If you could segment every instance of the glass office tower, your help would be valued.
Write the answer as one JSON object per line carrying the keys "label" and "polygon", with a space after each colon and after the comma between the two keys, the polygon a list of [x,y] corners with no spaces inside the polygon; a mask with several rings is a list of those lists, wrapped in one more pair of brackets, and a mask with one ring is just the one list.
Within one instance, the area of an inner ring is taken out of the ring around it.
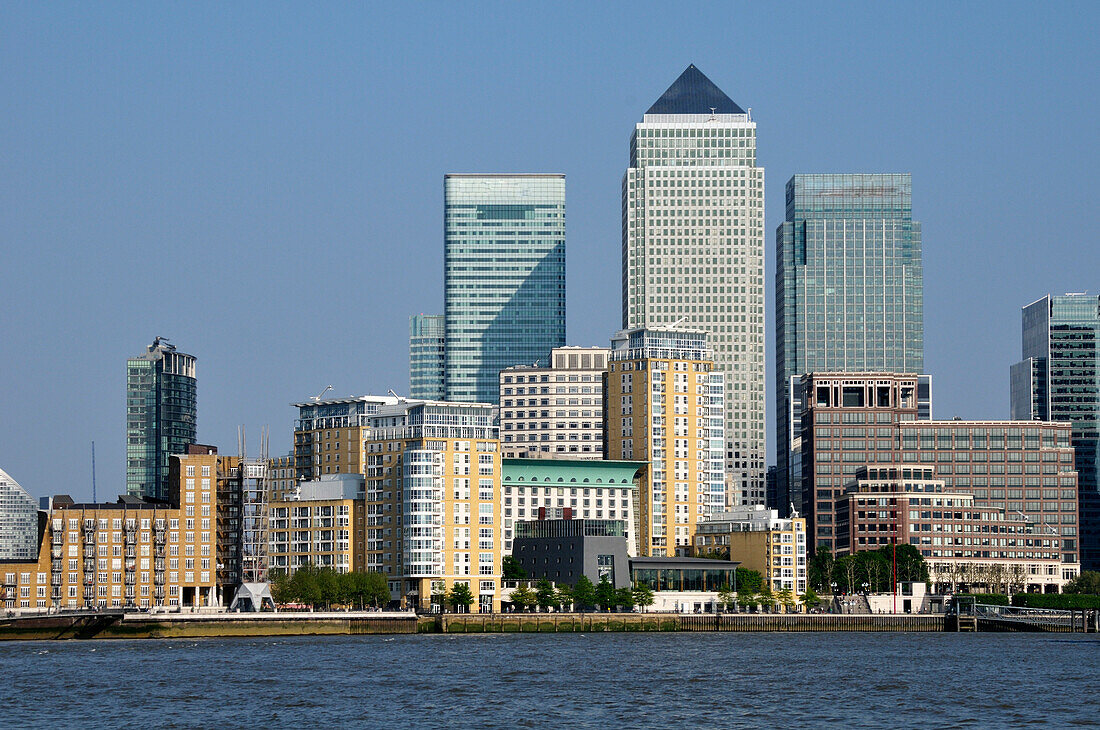
{"label": "glass office tower", "polygon": [[2,470],[0,470],[0,560],[35,561],[38,556],[38,503],[17,482]]}
{"label": "glass office tower", "polygon": [[[786,185],[786,219],[776,230],[776,420],[777,438],[776,509],[785,510],[792,504],[801,511],[810,501],[803,499],[799,435],[803,401],[798,391],[802,375],[813,372],[868,372],[923,373],[923,279],[920,223],[911,219],[911,174],[810,174],[793,176]],[[930,382],[925,376],[920,384],[921,419],[930,418]]]}
{"label": "glass office tower", "polygon": [[163,338],[157,337],[144,354],[127,360],[127,492],[132,495],[168,499],[169,456],[185,453],[187,445],[196,443],[196,419],[197,415],[195,357],[179,352]]}
{"label": "glass office tower", "polygon": [[707,331],[715,366],[724,374],[725,402],[724,424],[728,506],[765,502],[765,392],[764,171],[756,162],[756,126],[750,115],[693,65],[689,66],[637,122],[630,140],[630,162],[622,182],[622,320],[624,329],[685,327]]}
{"label": "glass office tower", "polygon": [[[1011,414],[1013,419],[1070,422],[1072,426],[1075,466],[1078,473],[1079,531],[1081,561],[1083,570],[1100,570],[1100,455],[1097,448],[1100,443],[1100,297],[1083,294],[1068,294],[1059,296],[1046,296],[1022,309],[1022,361],[1011,367]],[[1071,536],[1076,532],[1076,526],[1062,524],[1063,536]]]}
{"label": "glass office tower", "polygon": [[447,174],[444,181],[445,211],[445,393],[447,401],[496,403],[499,397],[499,371],[512,365],[548,364],[550,349],[565,345],[565,176],[560,174]]}
{"label": "glass office tower", "polygon": [[410,316],[410,397],[414,399],[441,400],[445,397],[444,381],[445,361],[445,315],[418,315]]}

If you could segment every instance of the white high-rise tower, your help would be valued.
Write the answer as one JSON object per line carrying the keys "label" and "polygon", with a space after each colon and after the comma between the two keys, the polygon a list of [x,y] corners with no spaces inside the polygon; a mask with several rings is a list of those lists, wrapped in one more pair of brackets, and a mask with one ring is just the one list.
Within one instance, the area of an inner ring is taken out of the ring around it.
{"label": "white high-rise tower", "polygon": [[727,502],[730,506],[765,502],[765,395],[764,170],[756,165],[756,126],[749,115],[691,64],[644,115],[630,139],[630,165],[623,179],[622,307],[624,329],[676,325],[707,330],[716,368],[725,374],[725,419]]}

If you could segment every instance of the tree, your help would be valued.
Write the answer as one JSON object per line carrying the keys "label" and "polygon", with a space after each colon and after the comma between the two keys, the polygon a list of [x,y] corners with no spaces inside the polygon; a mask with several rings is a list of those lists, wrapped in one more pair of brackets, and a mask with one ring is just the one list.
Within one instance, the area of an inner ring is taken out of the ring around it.
{"label": "tree", "polygon": [[292,593],[290,583],[290,578],[285,571],[276,569],[269,573],[270,588],[274,602],[277,604],[285,604],[293,601]]}
{"label": "tree", "polygon": [[567,585],[561,585],[556,587],[554,598],[556,606],[557,604],[563,610],[567,607],[571,607],[573,602],[573,590]]}
{"label": "tree", "polygon": [[626,587],[615,589],[614,596],[614,603],[619,606],[628,611],[632,610],[635,604],[635,600],[631,589]]}
{"label": "tree", "polygon": [[543,578],[537,582],[535,592],[537,603],[541,610],[546,610],[555,604],[555,592],[553,584],[547,579]]}
{"label": "tree", "polygon": [[634,587],[633,592],[633,596],[635,605],[641,606],[643,611],[654,603],[654,595],[652,590],[646,583],[642,582]]}
{"label": "tree", "polygon": [[696,550],[694,557],[701,558],[719,560],[728,560],[730,559],[728,546],[719,546],[712,549],[708,549]]}
{"label": "tree", "polygon": [[738,567],[735,574],[736,587],[738,592],[745,590],[754,594],[760,590],[764,582],[762,574],[758,571],[746,568]]}
{"label": "tree", "polygon": [[600,581],[595,590],[596,601],[602,610],[609,611],[615,604],[615,589],[605,575]]}
{"label": "tree", "polygon": [[470,606],[474,602],[474,598],[467,583],[455,583],[447,594],[447,602],[451,603],[456,613],[463,613],[468,612]]}
{"label": "tree", "polygon": [[823,592],[832,592],[831,583],[835,581],[834,574],[834,556],[832,552],[823,548],[814,553],[808,565],[808,580],[810,585]]}
{"label": "tree", "polygon": [[775,600],[784,607],[784,612],[790,612],[796,603],[797,601],[791,588],[783,588],[775,595]]}
{"label": "tree", "polygon": [[1079,575],[1064,586],[1063,593],[1100,595],[1100,572],[1096,571],[1082,571]]}
{"label": "tree", "polygon": [[723,584],[719,591],[717,593],[717,601],[723,605],[725,611],[729,611],[730,607],[735,604],[735,597],[733,592],[730,588],[728,584]]}
{"label": "tree", "polygon": [[512,589],[511,593],[510,600],[521,612],[527,610],[537,602],[537,594],[524,584]]}
{"label": "tree", "polygon": [[595,586],[587,576],[582,575],[577,581],[572,590],[573,600],[575,607],[582,612],[587,608],[591,607],[595,604],[596,598],[596,593]]}
{"label": "tree", "polygon": [[765,583],[762,587],[759,593],[759,602],[764,610],[767,612],[771,612],[774,608],[775,600],[775,596],[770,585]]}
{"label": "tree", "polygon": [[849,555],[833,560],[832,582],[838,583],[844,591],[850,594],[855,592],[856,588],[857,566],[853,556]]}
{"label": "tree", "polygon": [[361,600],[375,607],[387,606],[392,599],[388,581],[383,573],[375,572],[369,572],[361,575],[360,583],[362,594]]}
{"label": "tree", "polygon": [[322,600],[315,569],[307,564],[298,568],[290,579],[290,591],[292,600],[315,608]]}
{"label": "tree", "polygon": [[518,560],[518,559],[510,555],[504,557],[502,562],[503,580],[521,580],[527,578],[527,574]]}
{"label": "tree", "polygon": [[741,590],[739,586],[736,598],[738,606],[746,611],[757,605],[758,601],[758,598],[755,591],[746,589],[747,590]]}
{"label": "tree", "polygon": [[803,595],[798,599],[805,607],[808,611],[816,607],[822,603],[821,599],[813,589],[808,587]]}
{"label": "tree", "polygon": [[332,569],[327,567],[321,569],[316,572],[316,578],[319,602],[329,608],[336,602],[338,596],[336,575]]}

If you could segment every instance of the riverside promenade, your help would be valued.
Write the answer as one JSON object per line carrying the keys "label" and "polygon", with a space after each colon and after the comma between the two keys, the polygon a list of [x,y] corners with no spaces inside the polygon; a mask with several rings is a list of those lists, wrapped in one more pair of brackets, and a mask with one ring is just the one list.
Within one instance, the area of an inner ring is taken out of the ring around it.
{"label": "riverside promenade", "polygon": [[0,640],[115,639],[157,639],[319,635],[502,633],[693,632],[937,632],[946,630],[944,615],[756,614],[578,613],[453,614],[418,616],[412,612],[283,612],[261,613],[129,613],[105,611],[20,616],[0,619]]}

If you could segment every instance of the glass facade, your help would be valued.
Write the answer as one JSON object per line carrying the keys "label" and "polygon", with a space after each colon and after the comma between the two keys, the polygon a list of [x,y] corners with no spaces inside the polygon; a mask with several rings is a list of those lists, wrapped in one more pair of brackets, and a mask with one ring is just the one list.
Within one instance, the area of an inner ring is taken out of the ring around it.
{"label": "glass facade", "polygon": [[445,351],[444,388],[447,401],[496,403],[499,396],[499,371],[518,364],[547,363],[550,350],[565,345],[565,175],[551,174],[515,175],[445,175]]}
{"label": "glass facade", "polygon": [[622,185],[622,316],[624,329],[647,328],[662,329],[674,324],[707,332],[716,368],[723,374],[726,398],[724,415],[725,467],[738,503],[763,503],[765,486],[764,171],[756,161],[756,126],[751,117],[694,66],[689,66],[637,123],[630,141],[630,161]]}
{"label": "glass facade", "polygon": [[196,360],[193,356],[177,352],[175,347],[157,337],[144,355],[127,360],[127,492],[132,495],[168,499],[169,456],[186,452],[186,445],[196,443],[196,420],[197,410],[195,364]]}
{"label": "glass facade", "polygon": [[1082,569],[1100,570],[1100,457],[1097,452],[1100,441],[1100,297],[1081,294],[1067,294],[1059,296],[1046,296],[1022,309],[1022,361],[1011,367],[1011,410],[1013,419],[1070,422],[1073,430],[1073,443],[1079,488],[1080,542]]}
{"label": "glass facade", "polygon": [[410,397],[414,399],[442,400],[445,396],[444,379],[445,357],[445,315],[419,315],[410,316]]}
{"label": "glass facade", "polygon": [[801,376],[810,372],[873,372],[922,373],[923,369],[923,288],[921,224],[912,220],[910,174],[810,174],[793,176],[786,185],[786,220],[776,230],[776,404],[777,454],[776,491],[779,509],[803,505],[798,418],[803,406],[797,387]]}
{"label": "glass facade", "polygon": [[38,556],[38,508],[34,499],[13,479],[0,469],[0,560],[14,560],[35,561]]}

